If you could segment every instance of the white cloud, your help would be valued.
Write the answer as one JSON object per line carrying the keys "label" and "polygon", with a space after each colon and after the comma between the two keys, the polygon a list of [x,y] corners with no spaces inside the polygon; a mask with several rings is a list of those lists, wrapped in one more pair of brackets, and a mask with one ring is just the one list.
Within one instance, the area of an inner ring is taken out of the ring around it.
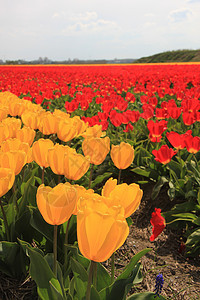
{"label": "white cloud", "polygon": [[[116,22],[108,20],[98,18],[98,16],[96,12],[88,12],[84,13],[78,14],[70,16],[70,24],[62,30],[62,34],[66,36],[70,36],[79,34],[83,34],[104,33],[105,35],[108,33],[120,31],[120,28]],[[76,22],[71,22],[71,21],[75,21]]]}
{"label": "white cloud", "polygon": [[191,3],[193,4],[194,3],[199,3],[200,5],[200,0],[189,0],[186,2]]}
{"label": "white cloud", "polygon": [[188,19],[188,18],[192,16],[192,11],[189,9],[185,8],[181,8],[181,9],[174,10],[170,12],[169,17],[170,21],[175,22],[182,22]]}

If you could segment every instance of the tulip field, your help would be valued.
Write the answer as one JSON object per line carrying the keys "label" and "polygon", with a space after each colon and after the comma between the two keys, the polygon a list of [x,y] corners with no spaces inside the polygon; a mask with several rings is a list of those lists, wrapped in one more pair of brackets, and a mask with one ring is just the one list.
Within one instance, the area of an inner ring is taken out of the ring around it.
{"label": "tulip field", "polygon": [[[11,278],[24,279],[29,278],[34,284],[32,299],[103,300],[172,299],[162,293],[164,282],[163,275],[157,269],[154,290],[137,291],[144,277],[142,265],[140,259],[151,252],[151,247],[147,247],[133,255],[125,267],[118,273],[116,258],[127,239],[133,224],[133,218],[143,201],[145,186],[151,183],[153,187],[151,192],[149,205],[153,208],[149,217],[149,222],[152,226],[148,239],[152,244],[157,243],[165,230],[169,227],[183,235],[181,254],[186,258],[199,259],[200,249],[200,63],[193,64],[103,65],[0,66],[0,245],[0,272]],[[162,211],[157,202],[164,189],[169,201],[169,209]],[[173,293],[173,299],[183,299],[178,297]]]}

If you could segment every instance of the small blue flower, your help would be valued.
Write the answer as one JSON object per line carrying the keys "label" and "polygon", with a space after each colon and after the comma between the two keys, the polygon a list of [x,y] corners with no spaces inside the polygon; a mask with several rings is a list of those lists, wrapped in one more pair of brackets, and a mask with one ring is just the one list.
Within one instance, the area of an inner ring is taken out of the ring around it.
{"label": "small blue flower", "polygon": [[155,293],[155,297],[158,296],[160,296],[163,286],[164,282],[163,276],[160,272],[156,277],[156,282],[154,291]]}

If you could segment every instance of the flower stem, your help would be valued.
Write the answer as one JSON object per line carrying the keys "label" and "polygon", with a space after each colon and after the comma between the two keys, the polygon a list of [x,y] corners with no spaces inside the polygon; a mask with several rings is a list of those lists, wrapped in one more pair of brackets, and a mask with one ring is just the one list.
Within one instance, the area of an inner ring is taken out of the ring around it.
{"label": "flower stem", "polygon": [[67,252],[68,239],[69,225],[71,218],[72,217],[70,217],[67,223],[66,231],[65,235],[64,250],[64,269],[68,268],[67,267],[67,258],[68,250]]}
{"label": "flower stem", "polygon": [[16,209],[17,213],[19,213],[19,209],[16,195],[16,185],[15,180],[12,188],[13,193],[13,197]]}
{"label": "flower stem", "polygon": [[7,236],[7,240],[10,241],[9,233],[9,229],[6,215],[2,204],[1,199],[0,200],[0,205],[2,212],[4,222],[6,234]]}
{"label": "flower stem", "polygon": [[45,167],[42,167],[42,184],[44,184],[44,175]]}
{"label": "flower stem", "polygon": [[115,269],[115,252],[114,252],[111,257],[111,285],[114,281],[114,277]]}
{"label": "flower stem", "polygon": [[54,226],[54,231],[53,246],[53,250],[54,260],[53,267],[53,271],[56,277],[57,277],[57,227],[59,226],[55,225]]}
{"label": "flower stem", "polygon": [[117,184],[120,184],[121,177],[121,173],[122,169],[119,169],[118,180],[117,179]]}
{"label": "flower stem", "polygon": [[90,300],[90,296],[92,281],[93,275],[93,271],[95,267],[96,262],[92,261],[91,260],[89,272],[88,282],[86,294],[86,300]]}
{"label": "flower stem", "polygon": [[97,281],[97,264],[98,263],[94,262],[93,275],[93,284],[96,289]]}
{"label": "flower stem", "polygon": [[93,171],[94,165],[95,164],[91,164],[90,174],[89,181],[89,190],[91,188],[92,178]]}

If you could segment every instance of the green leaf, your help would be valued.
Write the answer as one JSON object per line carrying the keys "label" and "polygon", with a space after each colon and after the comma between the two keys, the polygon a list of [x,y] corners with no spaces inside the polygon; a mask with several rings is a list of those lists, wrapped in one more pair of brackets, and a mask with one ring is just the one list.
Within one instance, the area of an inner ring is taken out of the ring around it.
{"label": "green leaf", "polygon": [[74,299],[82,300],[86,299],[85,298],[87,287],[87,281],[83,282],[78,275],[76,275],[74,276],[75,280],[75,284],[76,296],[75,295]]}
{"label": "green leaf", "polygon": [[99,294],[102,299],[110,300],[114,300],[116,299],[120,300],[124,300],[126,295],[134,283],[135,284],[136,284],[142,281],[142,276],[140,270],[140,265],[138,262],[142,256],[143,256],[147,253],[153,249],[147,248],[138,253],[133,257],[132,258],[129,263],[125,268],[121,275],[118,276],[114,283],[106,288],[102,289]]}
{"label": "green leaf", "polygon": [[86,270],[84,268],[79,262],[75,260],[71,257],[70,259],[71,261],[71,265],[72,271],[74,274],[75,276],[77,273],[83,282],[87,282],[88,280],[88,274]]}
{"label": "green leaf", "polygon": [[93,300],[101,300],[99,293],[97,291],[93,285],[91,287],[90,299]]}
{"label": "green leaf", "polygon": [[172,214],[172,217],[176,217],[181,218],[184,220],[184,219],[188,220],[188,219],[192,221],[192,220],[196,219],[196,215],[191,213],[181,213],[177,214]]}
{"label": "green leaf", "polygon": [[143,292],[145,293],[140,293],[134,294],[127,298],[127,300],[166,300],[166,298],[164,298],[161,294],[159,297],[155,297],[155,293],[151,292]]}
{"label": "green leaf", "polygon": [[45,238],[52,242],[53,242],[53,226],[45,222],[45,221],[37,208],[32,208],[32,213],[30,221],[30,225],[40,233],[41,235],[47,237]]}
{"label": "green leaf", "polygon": [[175,173],[178,178],[180,178],[181,172],[181,167],[180,163],[177,162],[173,160],[171,160],[167,165],[169,169],[173,171]]}
{"label": "green leaf", "polygon": [[[28,247],[27,248],[30,258],[30,274],[33,280],[36,282],[37,286],[38,294],[41,299],[48,300],[60,299],[64,299],[64,295],[62,293],[62,289],[59,282],[52,271],[44,257],[33,248],[32,249]],[[57,299],[59,293],[60,297],[58,298]]]}
{"label": "green leaf", "polygon": [[192,234],[188,236],[186,243],[186,245],[192,245],[198,243],[200,243],[200,229],[196,229],[198,230],[195,230]]}
{"label": "green leaf", "polygon": [[67,249],[69,249],[73,257],[86,269],[88,269],[90,262],[90,260],[86,258],[80,254],[79,255],[78,248],[78,247],[70,245],[67,245]]}
{"label": "green leaf", "polygon": [[91,188],[94,188],[96,185],[101,183],[106,179],[112,175],[112,173],[108,172],[105,173],[101,175],[99,175],[95,178],[96,179],[92,181]]}
{"label": "green leaf", "polygon": [[152,250],[151,248],[148,248],[144,249],[132,257],[129,263],[125,268],[121,275],[120,274],[116,280],[124,279],[128,278],[128,277],[132,271],[133,269],[133,268],[140,259],[150,251]]}
{"label": "green leaf", "polygon": [[101,263],[97,263],[97,291],[99,291],[106,287],[108,287],[111,283],[111,278],[107,270]]}
{"label": "green leaf", "polygon": [[59,290],[60,288],[60,286],[57,279],[53,278],[48,282],[50,283],[50,287],[52,291],[53,296],[54,294],[54,299],[58,300],[62,300],[65,299]]}
{"label": "green leaf", "polygon": [[156,199],[161,189],[164,185],[164,184],[168,182],[168,179],[166,177],[162,176],[160,178],[154,187],[151,195],[151,197],[154,201]]}
{"label": "green leaf", "polygon": [[129,227],[133,224],[133,221],[131,217],[127,217],[129,218],[126,218],[127,223]]}
{"label": "green leaf", "polygon": [[140,263],[136,264],[132,270],[131,274],[125,278],[117,279],[112,285],[105,289],[104,289],[99,293],[101,298],[104,299],[109,300],[113,300],[117,299],[120,300],[124,300],[126,299],[126,295],[132,286],[134,284],[138,283],[142,281],[142,276],[140,270]]}
{"label": "green leaf", "polygon": [[193,223],[200,226],[200,217],[197,217],[194,221],[193,219]]}
{"label": "green leaf", "polygon": [[17,242],[11,242],[1,241],[0,244],[0,270],[4,273],[11,277],[13,276],[19,278],[23,275],[21,274],[26,274],[28,267],[29,263],[29,259],[27,258],[25,254],[22,250],[20,246]]}
{"label": "green leaf", "polygon": [[147,171],[147,169],[141,167],[137,167],[133,169],[130,170],[133,172],[139,175],[141,175],[149,178],[150,176],[150,170]]}

